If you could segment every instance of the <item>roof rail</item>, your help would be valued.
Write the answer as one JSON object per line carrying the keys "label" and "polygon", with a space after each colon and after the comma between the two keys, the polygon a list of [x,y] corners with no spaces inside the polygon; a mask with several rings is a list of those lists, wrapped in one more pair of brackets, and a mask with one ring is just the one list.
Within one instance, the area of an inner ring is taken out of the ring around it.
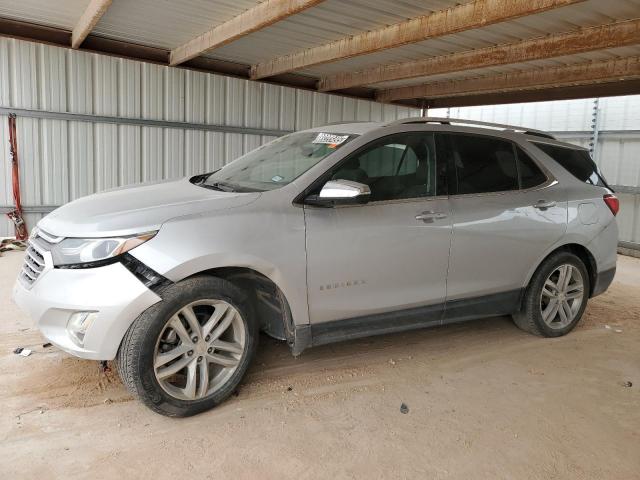
{"label": "roof rail", "polygon": [[374,121],[370,120],[344,120],[340,121],[337,121],[325,123],[322,124],[321,127],[327,126],[338,125],[352,124],[363,123],[375,123]]}
{"label": "roof rail", "polygon": [[504,131],[508,131],[547,138],[555,140],[556,139],[552,134],[539,130],[517,126],[494,123],[479,121],[462,119],[439,117],[414,117],[410,118],[407,118],[388,123],[386,126],[407,124],[430,123],[451,124],[456,124],[483,127],[489,127],[495,129],[500,129]]}

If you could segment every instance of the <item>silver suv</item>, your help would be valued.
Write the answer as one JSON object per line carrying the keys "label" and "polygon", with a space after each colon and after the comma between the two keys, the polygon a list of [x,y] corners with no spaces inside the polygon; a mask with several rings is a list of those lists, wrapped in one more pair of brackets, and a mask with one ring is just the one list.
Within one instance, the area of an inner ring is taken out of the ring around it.
{"label": "silver suv", "polygon": [[408,330],[497,315],[512,315],[519,328],[549,338],[570,332],[584,313],[588,299],[605,291],[615,275],[618,201],[584,148],[556,141],[547,133],[517,127],[449,119],[417,118],[390,123],[355,123],[331,125],[286,135],[249,153],[217,171],[190,178],[107,191],[71,202],[42,219],[31,235],[25,261],[14,290],[15,301],[32,316],[45,337],[70,354],[93,360],[115,360],[123,381],[133,394],[155,411],[170,416],[187,416],[213,407],[235,391],[254,355],[260,331],[287,342],[295,356],[311,346],[371,335]]}

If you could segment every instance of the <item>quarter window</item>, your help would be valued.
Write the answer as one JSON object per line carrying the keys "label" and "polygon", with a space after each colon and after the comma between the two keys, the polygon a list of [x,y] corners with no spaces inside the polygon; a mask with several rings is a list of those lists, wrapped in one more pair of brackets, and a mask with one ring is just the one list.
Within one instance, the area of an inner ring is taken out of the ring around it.
{"label": "quarter window", "polygon": [[591,158],[588,152],[584,150],[557,146],[543,143],[536,143],[534,144],[573,175],[580,180],[586,183],[602,187],[607,187],[606,181]]}
{"label": "quarter window", "polygon": [[356,181],[368,185],[371,190],[371,201],[377,201],[425,197],[446,194],[446,178],[444,169],[440,171],[436,162],[433,134],[418,132],[411,132],[388,136],[373,142],[368,147],[349,158],[334,171],[330,178]]}

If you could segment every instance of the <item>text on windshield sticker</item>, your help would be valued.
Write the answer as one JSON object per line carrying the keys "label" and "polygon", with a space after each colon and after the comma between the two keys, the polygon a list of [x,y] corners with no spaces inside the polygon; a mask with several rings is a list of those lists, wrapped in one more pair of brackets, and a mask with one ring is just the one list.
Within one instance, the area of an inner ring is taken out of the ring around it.
{"label": "text on windshield sticker", "polygon": [[348,139],[349,135],[339,135],[327,133],[319,133],[312,143],[319,144],[325,144],[338,145],[342,143]]}

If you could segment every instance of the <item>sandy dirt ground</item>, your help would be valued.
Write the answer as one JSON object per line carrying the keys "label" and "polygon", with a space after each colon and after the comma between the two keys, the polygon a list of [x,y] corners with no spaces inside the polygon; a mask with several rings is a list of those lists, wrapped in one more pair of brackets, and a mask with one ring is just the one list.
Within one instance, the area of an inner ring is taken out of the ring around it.
{"label": "sandy dirt ground", "polygon": [[[620,256],[615,284],[607,293],[591,301],[584,319],[574,333],[560,339],[541,339],[519,331],[505,316],[422,331],[349,342],[310,350],[296,360],[284,344],[263,337],[258,357],[237,395],[213,411],[186,419],[168,419],[152,413],[130,397],[114,373],[100,373],[96,362],[78,360],[52,348],[43,348],[40,335],[10,300],[10,291],[23,255],[11,252],[0,259],[0,479],[202,478],[267,479],[297,478],[544,479],[640,479],[640,260]],[[30,357],[22,357],[11,353],[17,345],[35,349]],[[401,413],[401,403],[407,404],[408,414]]]}

